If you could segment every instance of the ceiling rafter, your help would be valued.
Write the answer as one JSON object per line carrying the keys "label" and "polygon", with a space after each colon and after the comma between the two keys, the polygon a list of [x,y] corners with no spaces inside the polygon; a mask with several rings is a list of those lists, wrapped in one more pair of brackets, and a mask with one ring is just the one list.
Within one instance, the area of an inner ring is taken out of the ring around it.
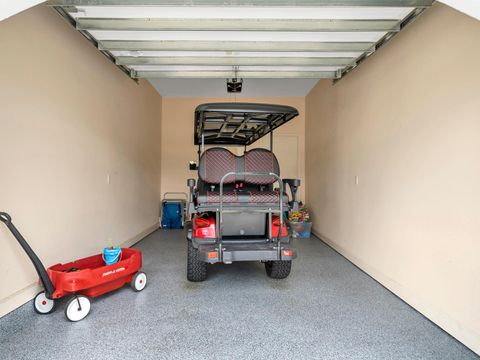
{"label": "ceiling rafter", "polygon": [[77,19],[77,29],[90,31],[95,30],[159,31],[277,31],[295,31],[318,32],[350,32],[359,31],[368,32],[387,31],[392,32],[401,30],[400,29],[398,20],[345,20],[341,19],[337,20],[297,19],[188,19],[130,18],[84,18]]}
{"label": "ceiling rafter", "polygon": [[128,66],[137,65],[214,65],[223,66],[227,65],[236,66],[266,66],[271,65],[286,66],[290,65],[295,66],[303,65],[314,66],[345,66],[351,64],[355,59],[350,58],[316,57],[312,58],[306,57],[302,58],[294,57],[237,57],[233,56],[225,57],[193,57],[188,56],[180,57],[128,57],[118,56],[116,60],[117,65],[124,65]]}
{"label": "ceiling rafter", "polygon": [[240,78],[255,78],[272,79],[276,78],[283,79],[287,78],[320,79],[338,79],[340,76],[340,71],[274,71],[238,71],[236,74],[235,71],[184,71],[152,71],[132,70],[130,75],[134,78],[205,78],[223,78],[221,79],[232,78],[236,76]]}
{"label": "ceiling rafter", "polygon": [[139,40],[135,41],[127,40],[101,40],[99,43],[99,49],[104,50],[117,50],[140,51],[158,50],[161,51],[169,50],[180,51],[224,51],[228,52],[241,51],[249,52],[260,51],[288,52],[293,51],[303,51],[348,52],[357,51],[366,52],[374,50],[375,42],[295,42],[277,41],[273,42],[261,41],[205,41],[171,40]]}

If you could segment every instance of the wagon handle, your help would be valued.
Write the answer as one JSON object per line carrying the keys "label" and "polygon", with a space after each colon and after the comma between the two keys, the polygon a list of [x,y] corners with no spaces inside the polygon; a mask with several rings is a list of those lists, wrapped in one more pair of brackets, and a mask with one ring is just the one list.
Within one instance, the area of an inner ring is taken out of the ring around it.
{"label": "wagon handle", "polygon": [[11,216],[8,214],[4,212],[0,212],[0,221],[1,221],[7,225],[8,226],[11,222]]}
{"label": "wagon handle", "polygon": [[12,222],[12,219],[10,215],[4,212],[0,212],[0,219],[7,227],[11,232],[32,262],[35,268],[37,273],[40,278],[45,290],[46,297],[52,300],[52,295],[55,290],[54,286],[44,266],[36,254]]}

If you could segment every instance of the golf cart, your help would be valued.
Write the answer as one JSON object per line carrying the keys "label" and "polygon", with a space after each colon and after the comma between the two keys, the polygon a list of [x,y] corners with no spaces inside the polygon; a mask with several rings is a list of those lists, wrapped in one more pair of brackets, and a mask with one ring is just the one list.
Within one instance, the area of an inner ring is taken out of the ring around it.
{"label": "golf cart", "polygon": [[[281,179],[278,161],[272,151],[273,145],[273,130],[289,121],[299,114],[294,107],[275,105],[247,103],[210,103],[197,106],[195,113],[194,142],[198,147],[198,166],[190,165],[191,170],[198,170],[198,180],[190,179],[186,182],[189,188],[188,221],[186,225],[188,245],[187,268],[187,280],[196,282],[205,280],[207,276],[207,264],[222,263],[229,264],[236,261],[264,261],[267,275],[272,278],[283,279],[289,275],[291,268],[291,262],[297,255],[290,242],[290,236],[283,216],[291,209],[298,209],[296,193],[301,181],[297,179]],[[251,148],[247,151],[246,147],[270,133],[270,149]],[[242,146],[244,151],[243,155],[237,156],[229,150],[218,145]],[[290,189],[291,202],[286,193],[287,184]]]}

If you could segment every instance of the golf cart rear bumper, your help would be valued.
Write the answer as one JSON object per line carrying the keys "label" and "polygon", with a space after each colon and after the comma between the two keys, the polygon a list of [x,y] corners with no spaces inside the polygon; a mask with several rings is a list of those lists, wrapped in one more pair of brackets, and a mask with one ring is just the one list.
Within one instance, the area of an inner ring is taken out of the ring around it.
{"label": "golf cart rear bumper", "polygon": [[294,260],[297,256],[297,252],[288,244],[281,244],[281,248],[279,252],[276,242],[266,244],[223,244],[222,250],[220,254],[218,244],[205,244],[198,247],[199,260],[209,263],[219,263],[217,262],[229,263],[239,261],[264,261],[287,260]]}

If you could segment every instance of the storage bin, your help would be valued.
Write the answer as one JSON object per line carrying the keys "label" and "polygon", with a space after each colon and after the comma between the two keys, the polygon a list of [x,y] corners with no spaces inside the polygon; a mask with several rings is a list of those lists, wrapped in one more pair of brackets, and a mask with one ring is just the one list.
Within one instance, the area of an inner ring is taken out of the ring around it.
{"label": "storage bin", "polygon": [[311,230],[312,224],[311,222],[289,222],[290,228],[292,233],[292,237],[297,238],[310,238],[311,234]]}

